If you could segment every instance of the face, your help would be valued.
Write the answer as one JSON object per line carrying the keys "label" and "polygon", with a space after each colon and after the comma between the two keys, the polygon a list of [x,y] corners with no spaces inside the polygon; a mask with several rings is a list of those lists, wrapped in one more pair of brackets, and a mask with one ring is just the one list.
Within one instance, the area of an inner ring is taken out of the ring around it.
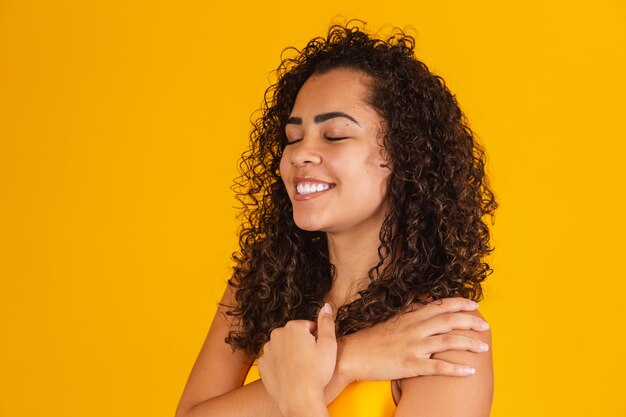
{"label": "face", "polygon": [[336,69],[320,75],[314,75],[307,80],[299,92],[286,126],[287,143],[280,164],[280,172],[293,206],[293,214],[296,225],[304,230],[334,233],[380,229],[385,214],[389,169],[380,165],[386,163],[381,136],[384,120],[366,101],[369,94],[366,73],[351,69]]}

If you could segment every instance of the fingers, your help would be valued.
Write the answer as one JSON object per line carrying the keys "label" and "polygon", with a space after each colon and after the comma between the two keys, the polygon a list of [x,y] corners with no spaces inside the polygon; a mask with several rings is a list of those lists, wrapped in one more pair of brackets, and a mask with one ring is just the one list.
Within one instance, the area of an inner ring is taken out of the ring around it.
{"label": "fingers", "polygon": [[433,375],[456,376],[467,376],[475,374],[476,372],[475,368],[463,365],[455,364],[441,360],[433,359],[429,359],[426,363],[420,365],[420,375]]}
{"label": "fingers", "polygon": [[271,331],[269,340],[272,340],[288,332],[294,332],[309,333],[315,336],[317,329],[317,323],[312,321],[304,320],[291,320],[286,323],[285,326],[276,328]]}
{"label": "fingers", "polygon": [[460,351],[464,350],[478,353],[489,351],[489,345],[480,341],[480,340],[467,336],[452,334],[445,334],[430,337],[427,342],[425,348],[430,354],[452,350],[456,350]]}
{"label": "fingers", "polygon": [[319,340],[320,334],[320,325],[324,327],[325,331],[324,336],[326,340],[332,340],[336,343],[335,327],[334,318],[332,312],[332,307],[327,302],[326,305],[320,310],[317,322],[305,320],[291,320],[286,323],[285,326],[276,328],[271,331],[270,334],[269,340],[275,340],[284,336],[290,333],[306,333],[312,335]]}
{"label": "fingers", "polygon": [[423,336],[427,336],[446,333],[455,330],[469,330],[484,331],[489,329],[489,325],[479,317],[470,313],[464,313],[457,312],[453,313],[447,313],[436,316],[419,324],[419,331]]}
{"label": "fingers", "polygon": [[325,304],[320,310],[318,314],[317,325],[317,340],[318,344],[331,346],[336,345],[336,340],[335,325],[334,318],[332,312],[332,308],[329,303],[325,303]]}
{"label": "fingers", "polygon": [[472,311],[478,309],[478,303],[468,299],[460,297],[451,297],[433,301],[425,305],[420,307],[412,312],[414,314],[419,315],[421,320],[426,320],[441,314],[462,311]]}

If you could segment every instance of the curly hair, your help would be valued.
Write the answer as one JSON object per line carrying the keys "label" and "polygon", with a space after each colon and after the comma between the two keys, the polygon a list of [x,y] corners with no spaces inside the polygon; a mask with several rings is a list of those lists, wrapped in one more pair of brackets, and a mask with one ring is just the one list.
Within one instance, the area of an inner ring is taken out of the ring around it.
{"label": "curly hair", "polygon": [[482,298],[481,282],[493,271],[483,258],[491,251],[486,215],[492,218],[497,205],[485,175],[485,156],[456,101],[441,77],[435,75],[414,56],[415,39],[398,29],[387,39],[378,39],[350,21],[347,25],[332,25],[326,37],[313,38],[302,50],[287,48],[284,52],[295,52],[294,57],[284,57],[276,72],[277,82],[267,89],[261,116],[253,123],[250,148],[242,156],[239,175],[233,188],[241,205],[240,251],[232,254],[236,264],[229,285],[234,287],[236,303],[228,312],[236,321],[225,342],[256,357],[272,330],[294,319],[314,320],[331,286],[334,270],[329,260],[326,233],[300,230],[294,223],[291,203],[279,173],[279,164],[286,141],[285,126],[300,89],[309,77],[339,68],[357,69],[371,78],[369,103],[386,121],[383,142],[389,161],[388,208],[380,231],[379,262],[369,270],[369,285],[360,292],[357,299],[337,309],[337,335],[345,335],[384,321],[406,310],[410,305],[458,295],[478,301]]}

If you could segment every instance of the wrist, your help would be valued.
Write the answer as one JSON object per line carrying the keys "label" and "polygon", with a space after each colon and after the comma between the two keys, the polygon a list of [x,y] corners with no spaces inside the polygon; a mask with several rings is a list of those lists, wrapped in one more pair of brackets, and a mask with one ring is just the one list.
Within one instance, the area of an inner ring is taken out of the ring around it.
{"label": "wrist", "polygon": [[337,367],[329,383],[325,388],[324,393],[324,403],[327,405],[334,401],[352,381],[351,381],[344,375],[340,373]]}
{"label": "wrist", "polygon": [[345,387],[356,380],[355,376],[353,356],[351,353],[350,347],[353,340],[353,335],[347,335],[337,340],[337,358],[335,374],[332,378],[337,378],[338,383]]}

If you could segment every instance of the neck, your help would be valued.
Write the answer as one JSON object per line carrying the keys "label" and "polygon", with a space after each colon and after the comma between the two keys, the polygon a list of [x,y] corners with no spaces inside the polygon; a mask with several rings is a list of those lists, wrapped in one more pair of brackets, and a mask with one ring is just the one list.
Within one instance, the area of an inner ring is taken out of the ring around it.
{"label": "neck", "polygon": [[357,231],[353,230],[348,233],[328,233],[327,238],[330,263],[335,266],[335,273],[330,291],[327,295],[327,301],[331,302],[337,308],[351,301],[357,296],[359,291],[367,287],[370,281],[368,275],[369,270],[379,262],[378,249],[380,242],[380,227]]}

